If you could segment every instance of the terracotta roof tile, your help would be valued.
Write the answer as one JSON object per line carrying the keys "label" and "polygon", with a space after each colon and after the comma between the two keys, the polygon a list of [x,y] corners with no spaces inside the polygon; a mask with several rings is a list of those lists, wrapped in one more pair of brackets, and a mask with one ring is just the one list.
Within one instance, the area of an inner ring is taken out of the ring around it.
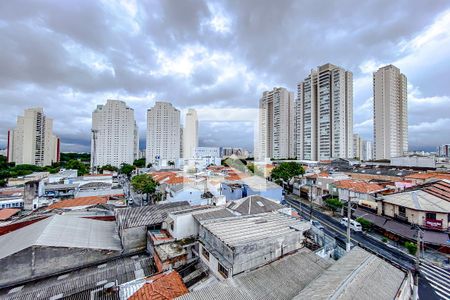
{"label": "terracotta roof tile", "polygon": [[174,271],[164,273],[160,274],[147,278],[146,283],[138,290],[127,299],[132,300],[169,300],[174,299],[185,294],[189,292],[182,280],[182,279],[178,272]]}
{"label": "terracotta roof tile", "polygon": [[335,183],[335,184],[337,188],[346,189],[356,192],[361,193],[372,193],[383,190],[385,189],[380,185],[373,183],[369,183],[362,181],[346,180],[342,180]]}
{"label": "terracotta roof tile", "polygon": [[182,176],[174,172],[168,172],[162,171],[164,172],[154,172],[150,173],[154,180],[160,183],[174,184],[178,184],[190,182],[192,181],[189,178]]}
{"label": "terracotta roof tile", "polygon": [[19,212],[21,210],[19,209],[10,208],[6,208],[4,209],[0,209],[0,221],[3,221],[8,219]]}
{"label": "terracotta roof tile", "polygon": [[436,173],[432,172],[434,173],[419,173],[411,174],[405,177],[405,178],[416,179],[433,179],[431,178],[440,179],[445,179],[450,180],[450,174],[446,173]]}
{"label": "terracotta roof tile", "polygon": [[64,200],[55,203],[49,206],[48,209],[66,208],[82,206],[91,206],[99,204],[106,204],[109,198],[108,196],[89,196],[87,197],[82,197]]}

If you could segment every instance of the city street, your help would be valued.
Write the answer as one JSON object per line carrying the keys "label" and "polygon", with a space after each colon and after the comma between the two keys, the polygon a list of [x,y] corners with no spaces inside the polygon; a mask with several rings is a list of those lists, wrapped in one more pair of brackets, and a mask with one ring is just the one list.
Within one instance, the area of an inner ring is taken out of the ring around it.
{"label": "city street", "polygon": [[[373,238],[361,232],[357,232],[351,231],[351,240],[352,244],[357,245],[385,259],[402,268],[413,271],[415,262],[413,257],[399,250]],[[450,273],[443,269],[422,264],[419,283],[419,298],[424,299],[449,299],[450,291]],[[313,208],[312,217],[320,222],[324,227],[324,232],[332,237],[336,237],[342,241],[346,241],[346,227],[342,225],[335,219]],[[286,202],[293,208],[297,210],[302,217],[309,219],[311,207],[308,205],[300,202],[292,196],[287,195],[285,198]]]}

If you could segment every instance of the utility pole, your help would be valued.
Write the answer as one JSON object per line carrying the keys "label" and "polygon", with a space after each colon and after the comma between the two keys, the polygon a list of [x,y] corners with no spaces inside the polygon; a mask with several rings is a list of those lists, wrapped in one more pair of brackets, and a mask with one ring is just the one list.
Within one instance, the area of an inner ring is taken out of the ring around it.
{"label": "utility pole", "polygon": [[347,237],[346,250],[348,253],[351,249],[351,245],[350,228],[351,210],[351,199],[352,197],[350,195],[351,191],[349,190],[348,189],[349,194],[347,204]]}
{"label": "utility pole", "polygon": [[310,220],[312,220],[313,211],[313,207],[312,190],[313,186],[312,182],[309,186],[309,192],[310,208]]}
{"label": "utility pole", "polygon": [[419,298],[418,295],[419,272],[420,264],[420,258],[421,238],[421,230],[419,226],[420,225],[416,225],[417,233],[417,247],[415,265],[414,283],[413,294],[413,300],[417,300]]}

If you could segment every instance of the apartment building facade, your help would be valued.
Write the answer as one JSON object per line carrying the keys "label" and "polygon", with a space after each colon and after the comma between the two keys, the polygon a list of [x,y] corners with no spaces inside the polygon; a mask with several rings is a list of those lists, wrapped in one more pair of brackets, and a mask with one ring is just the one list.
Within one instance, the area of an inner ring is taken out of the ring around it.
{"label": "apartment building facade", "polygon": [[183,147],[182,146],[183,151],[182,156],[188,159],[194,157],[194,150],[198,145],[198,118],[197,113],[195,109],[189,109],[187,113],[186,112],[185,126],[182,133]]}
{"label": "apartment building facade", "polygon": [[259,123],[257,141],[255,152],[256,158],[259,160],[270,158],[280,159],[285,158],[291,158],[295,156],[295,145],[294,130],[295,124],[294,95],[285,88],[279,87],[272,90],[263,92],[262,96],[259,103]]}
{"label": "apartment building facade", "polygon": [[374,158],[378,160],[402,156],[408,151],[408,132],[407,97],[407,79],[405,75],[400,72],[400,69],[392,65],[388,65],[379,69],[373,74],[374,122]]}
{"label": "apartment building facade", "polygon": [[352,73],[340,67],[328,63],[312,70],[310,75],[303,81],[297,85],[296,114],[295,120],[296,128],[296,155],[298,159],[311,160],[327,160],[331,158],[349,158],[353,157],[353,77]]}
{"label": "apartment building facade", "polygon": [[7,150],[7,156],[8,162],[14,162],[17,164],[28,164],[40,166],[47,166],[59,161],[60,155],[60,141],[58,137],[53,134],[53,120],[45,115],[42,108],[31,108],[25,110],[23,116],[18,116],[17,120],[17,124],[15,128],[8,131]]}
{"label": "apartment building facade", "polygon": [[[180,124],[180,111],[174,107],[171,103],[157,101],[153,108],[148,109],[147,114],[147,129],[146,152],[146,164],[151,163],[161,165],[166,165],[170,161],[177,163],[181,156],[181,141],[180,137],[181,133]],[[183,132],[183,136],[187,133]]]}
{"label": "apartment building facade", "polygon": [[134,160],[138,158],[139,154],[139,139],[138,128],[136,123],[133,109],[127,106],[124,101],[116,100],[107,100],[106,105],[98,105],[92,114],[91,147],[91,168],[100,167],[108,164],[119,168],[122,163],[132,164]]}

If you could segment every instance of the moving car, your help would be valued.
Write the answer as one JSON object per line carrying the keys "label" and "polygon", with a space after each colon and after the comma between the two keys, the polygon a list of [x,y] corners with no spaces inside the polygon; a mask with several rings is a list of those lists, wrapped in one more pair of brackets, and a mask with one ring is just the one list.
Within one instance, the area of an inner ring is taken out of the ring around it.
{"label": "moving car", "polygon": [[320,230],[323,230],[324,228],[319,221],[315,220],[311,220],[310,223],[314,226]]}
{"label": "moving car", "polygon": [[[350,229],[351,229],[358,232],[361,231],[362,231],[362,227],[360,223],[354,220],[350,219]],[[348,223],[348,217],[347,219],[346,217],[341,219],[340,224],[341,224],[347,227]]]}

